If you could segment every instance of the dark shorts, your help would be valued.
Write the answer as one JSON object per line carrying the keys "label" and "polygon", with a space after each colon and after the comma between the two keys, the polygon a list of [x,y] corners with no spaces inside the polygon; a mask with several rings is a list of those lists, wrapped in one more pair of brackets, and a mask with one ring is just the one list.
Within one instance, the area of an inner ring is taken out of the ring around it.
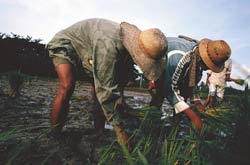
{"label": "dark shorts", "polygon": [[53,62],[56,68],[59,64],[61,64],[70,63],[75,66],[80,62],[80,59],[75,50],[71,44],[69,40],[65,39],[58,39],[53,42],[48,44],[47,47],[49,52],[49,56],[53,59]]}
{"label": "dark shorts", "polygon": [[57,42],[59,43],[53,44],[48,44],[47,49],[48,47],[49,55],[52,59],[55,68],[60,64],[71,64],[74,66],[75,70],[76,77],[78,80],[82,80],[90,82],[92,82],[93,77],[92,73],[87,70],[83,68],[81,60],[73,47],[70,42],[67,42],[67,40],[61,40]]}

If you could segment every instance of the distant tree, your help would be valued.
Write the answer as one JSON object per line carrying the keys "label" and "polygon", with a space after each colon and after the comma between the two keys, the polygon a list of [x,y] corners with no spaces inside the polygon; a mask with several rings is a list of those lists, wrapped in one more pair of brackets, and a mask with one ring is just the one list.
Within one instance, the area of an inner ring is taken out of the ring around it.
{"label": "distant tree", "polygon": [[48,76],[55,76],[55,72],[54,67],[46,49],[44,44],[40,44],[41,39],[36,39],[32,40],[32,37],[28,35],[25,37],[12,33],[9,35],[4,33],[0,33],[0,72],[10,71],[13,70],[17,70],[23,73],[41,76],[39,75]]}

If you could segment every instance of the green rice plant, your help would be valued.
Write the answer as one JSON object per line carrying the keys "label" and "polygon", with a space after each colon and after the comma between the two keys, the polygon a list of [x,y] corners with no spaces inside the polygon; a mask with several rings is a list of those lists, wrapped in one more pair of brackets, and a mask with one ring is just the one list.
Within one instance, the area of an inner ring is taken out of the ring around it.
{"label": "green rice plant", "polygon": [[147,165],[149,164],[146,158],[141,152],[140,150],[137,150],[138,154],[139,157],[142,163],[142,164]]}
{"label": "green rice plant", "polygon": [[184,140],[178,140],[176,139],[178,130],[178,126],[174,127],[169,135],[164,141],[162,146],[160,160],[160,164],[176,164],[177,161],[178,163],[178,157],[177,159],[178,153],[179,153],[184,142]]}
{"label": "green rice plant", "polygon": [[232,81],[239,85],[242,85],[246,82],[242,79],[237,79],[231,78],[231,82]]}
{"label": "green rice plant", "polygon": [[[134,132],[133,136],[134,146],[132,151],[128,152],[122,147],[117,149],[121,150],[120,151],[110,149],[112,148],[114,149],[114,146],[110,147],[103,155],[104,155],[101,159],[102,164],[104,161],[107,164],[112,164],[110,161],[106,162],[108,160],[111,160],[110,156],[111,151],[115,152],[115,157],[122,157],[126,160],[122,161],[128,164],[188,164],[192,161],[192,164],[202,164],[203,158],[201,158],[199,151],[199,146],[200,140],[195,133],[193,128],[190,128],[191,131],[187,133],[189,136],[179,136],[180,126],[176,124],[171,127],[166,129],[172,129],[170,130],[166,130],[165,123],[160,119],[151,121],[150,119],[149,112],[144,114],[144,117],[139,128]],[[124,156],[118,155],[123,154]]]}
{"label": "green rice plant", "polygon": [[31,153],[36,147],[37,149],[37,143],[33,142],[35,141],[29,140],[27,140],[22,142],[17,146],[19,147],[15,147],[14,150],[11,151],[9,155],[10,155],[7,162],[5,163],[8,165],[16,164],[20,164],[25,162],[25,157]]}
{"label": "green rice plant", "polygon": [[148,120],[155,121],[159,120],[161,116],[161,110],[158,108],[154,106],[145,106],[145,107],[137,109],[132,109],[128,111],[128,115],[133,116],[141,120],[142,121]]}
{"label": "green rice plant", "polygon": [[[29,162],[31,162],[38,157],[36,156],[42,153],[39,152],[41,151],[37,151],[41,144],[41,140],[45,137],[47,137],[47,135],[50,130],[50,128],[44,129],[38,134],[36,136],[23,139],[19,139],[21,134],[25,131],[22,129],[14,128],[14,129],[7,132],[4,132],[0,134],[0,142],[2,142],[6,144],[7,148],[6,155],[3,156],[5,160],[5,164],[8,165],[17,164],[33,164]],[[44,151],[43,155],[40,155],[42,159],[40,159],[42,165],[43,164],[49,164],[47,163],[52,160],[49,159],[54,159],[56,158],[60,160],[64,164],[68,164],[67,161],[62,155],[58,147],[57,147],[50,151]]]}
{"label": "green rice plant", "polygon": [[15,127],[14,129],[10,130],[6,132],[1,132],[0,135],[0,142],[3,141],[5,141],[11,138],[16,131]]}
{"label": "green rice plant", "polygon": [[9,97],[10,95],[10,97],[14,97],[18,95],[20,95],[20,90],[22,85],[24,81],[23,76],[18,72],[10,72],[8,75],[8,79],[11,91],[10,89]]}
{"label": "green rice plant", "polygon": [[[243,98],[238,96],[237,102],[233,101],[229,104],[228,103],[224,103],[220,106],[213,109],[208,110],[204,113],[201,112],[201,115],[204,120],[207,127],[202,144],[203,145],[202,149],[204,154],[208,158],[209,162],[214,162],[217,164],[224,164],[233,163],[229,160],[237,160],[238,154],[233,154],[236,149],[229,149],[234,145],[239,143],[232,142],[239,137],[238,133],[239,127],[239,123],[241,126],[247,114],[242,111],[242,107],[238,105],[242,105]],[[213,137],[208,138],[208,134],[213,134]],[[244,128],[245,132],[248,128]],[[244,125],[249,125],[245,123]],[[239,153],[241,151],[236,152]],[[245,159],[240,159],[243,160]]]}
{"label": "green rice plant", "polygon": [[9,95],[11,97],[15,97],[19,95],[20,95],[20,90],[22,89],[24,82],[26,82],[30,83],[30,82],[33,78],[33,77],[22,73],[19,71],[15,71],[17,72],[8,72],[6,73],[10,88]]}
{"label": "green rice plant", "polygon": [[148,160],[152,153],[153,149],[153,141],[151,136],[143,136],[145,137],[141,137],[141,139],[139,139],[131,154],[134,159],[134,164],[149,164],[149,160]]}
{"label": "green rice plant", "polygon": [[[98,163],[99,165],[108,164],[115,164],[117,162],[126,162],[128,164],[127,162],[130,162],[131,157],[127,155],[127,157],[124,155],[128,154],[128,152],[122,150],[127,150],[123,148],[123,149],[118,145],[116,140],[114,140],[110,145],[106,146],[103,147],[103,151],[101,152],[101,156]],[[128,161],[125,159],[129,159]]]}
{"label": "green rice plant", "polygon": [[[244,116],[244,121],[247,117],[246,111],[240,111],[241,106],[237,106],[245,101],[245,105],[249,103],[249,99],[243,99],[236,96],[230,103],[226,102],[219,106],[213,109],[210,109],[206,112],[196,111],[201,117],[204,122],[203,129],[198,133],[192,126],[188,119],[185,115],[180,115],[176,116],[171,119],[160,120],[161,111],[155,107],[145,107],[142,109],[137,109],[129,113],[139,118],[141,122],[139,128],[136,129],[131,136],[134,142],[133,150],[127,153],[123,151],[121,147],[112,147],[113,157],[110,159],[110,155],[106,154],[106,160],[110,160],[115,160],[115,157],[120,157],[124,164],[172,164],[176,165],[191,164],[200,165],[225,164],[225,163],[229,157],[234,159],[234,154],[232,154],[233,148],[228,146],[235,138],[235,131],[237,127],[237,120],[243,120],[243,114]],[[173,118],[179,118],[181,119],[179,121]],[[112,164],[112,161],[110,161],[106,164]],[[234,99],[239,99],[238,101],[234,101]],[[166,127],[166,122],[169,125]]]}

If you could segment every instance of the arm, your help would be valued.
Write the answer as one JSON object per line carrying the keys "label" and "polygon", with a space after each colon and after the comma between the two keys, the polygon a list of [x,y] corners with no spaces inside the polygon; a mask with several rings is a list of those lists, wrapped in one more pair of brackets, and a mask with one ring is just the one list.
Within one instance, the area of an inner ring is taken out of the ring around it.
{"label": "arm", "polygon": [[[111,42],[104,41],[100,40],[98,40],[98,41],[95,54],[93,56],[93,72],[95,89],[97,98],[107,119],[107,121],[111,122],[112,125],[116,125],[120,123],[121,121],[120,117],[116,110],[116,107],[118,103],[121,99],[121,95],[119,94],[118,75],[120,73],[117,73],[118,68],[117,64],[119,60],[118,52],[116,50],[113,46]],[[103,46],[105,47],[100,47]]]}
{"label": "arm", "polygon": [[[167,92],[168,92],[167,96],[168,102],[169,100],[171,104],[174,105],[175,111],[177,113],[184,112],[189,118],[198,131],[202,128],[202,122],[198,115],[193,111],[189,105],[185,102],[183,97],[181,96],[180,89],[178,83],[178,82],[187,68],[191,59],[190,58],[187,53],[183,58],[180,59],[172,57],[171,58],[168,62],[172,64],[171,65],[169,64],[167,65],[166,72],[167,73],[165,77],[166,79],[170,79],[170,76],[172,80],[171,89],[168,84],[169,83],[165,83]],[[171,71],[172,69],[172,73]]]}
{"label": "arm", "polygon": [[[181,94],[181,88],[179,84],[178,84],[185,74],[186,71],[190,63],[191,59],[189,55],[190,54],[179,56],[181,55],[176,54],[172,56],[171,56],[169,60],[169,66],[166,70],[168,71],[169,77],[171,77],[172,80],[171,85],[171,93],[168,95],[168,99],[173,106],[174,104],[175,112],[178,113],[179,113],[183,111],[188,108],[189,108],[189,105],[184,101],[184,97]],[[172,68],[169,68],[170,67]],[[170,72],[171,71],[173,72]]]}
{"label": "arm", "polygon": [[[203,123],[199,116],[195,113],[189,105],[184,101],[183,97],[181,97],[179,93],[177,92],[179,91],[175,91],[174,93],[174,97],[177,99],[177,103],[175,105],[174,103],[175,112],[178,113],[182,112],[186,114],[191,121],[192,123],[195,127],[197,131],[200,131],[202,127]],[[196,103],[196,101],[194,102],[197,107],[199,107],[200,103],[200,101]]]}

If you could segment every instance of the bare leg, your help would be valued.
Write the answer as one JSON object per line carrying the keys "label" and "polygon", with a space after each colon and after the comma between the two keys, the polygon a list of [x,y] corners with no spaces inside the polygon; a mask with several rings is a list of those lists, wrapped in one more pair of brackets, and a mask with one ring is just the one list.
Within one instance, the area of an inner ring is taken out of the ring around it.
{"label": "bare leg", "polygon": [[59,87],[57,95],[54,100],[52,104],[52,107],[50,115],[51,121],[51,125],[54,129],[56,132],[60,132],[65,123],[66,117],[68,113],[69,109],[69,100],[74,90],[75,86],[75,78],[73,70],[73,66],[70,64],[61,64],[57,66],[57,73],[59,80]]}

